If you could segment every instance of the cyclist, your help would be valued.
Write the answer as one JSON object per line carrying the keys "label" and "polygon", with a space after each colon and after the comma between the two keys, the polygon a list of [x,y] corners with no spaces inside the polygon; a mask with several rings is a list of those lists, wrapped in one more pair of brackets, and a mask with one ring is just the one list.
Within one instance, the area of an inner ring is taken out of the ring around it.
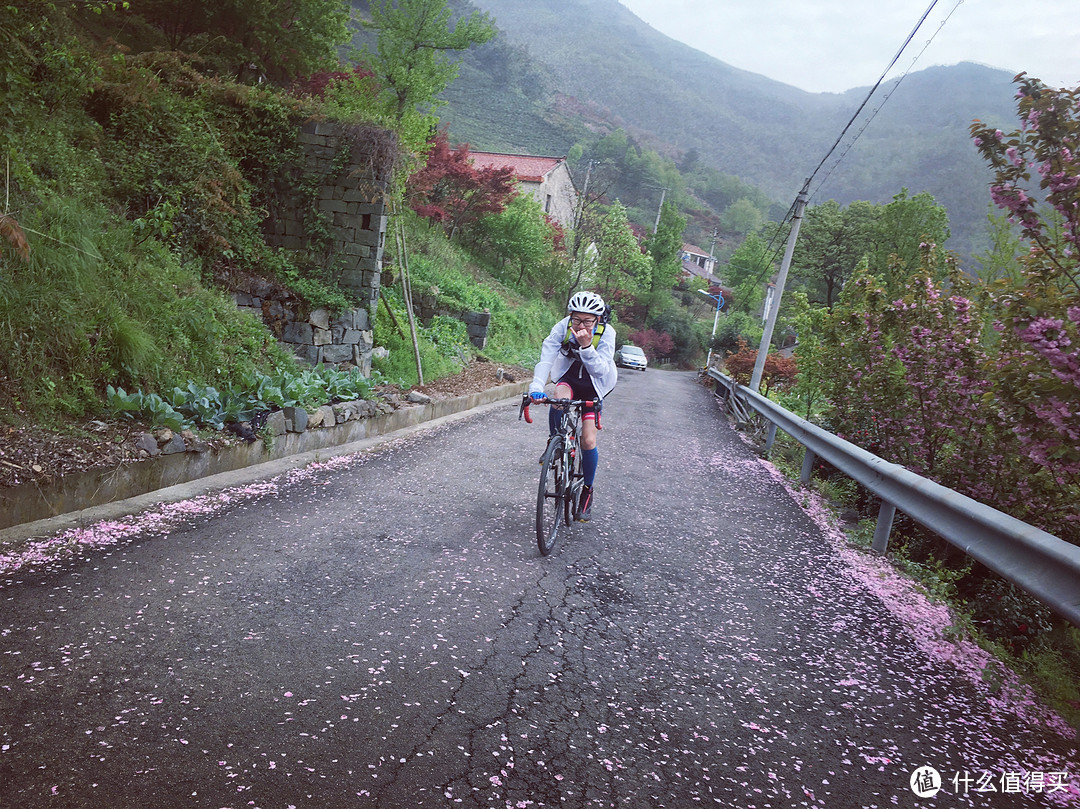
{"label": "cyclist", "polygon": [[[615,330],[609,323],[610,311],[599,294],[588,291],[579,291],[570,298],[567,308],[568,315],[555,324],[542,345],[540,360],[535,367],[529,395],[536,400],[544,400],[544,390],[549,378],[556,383],[554,398],[599,400],[613,389],[617,380],[617,368],[614,360],[615,344]],[[580,521],[588,522],[593,502],[593,486],[598,464],[597,434],[600,403],[587,409],[583,412],[581,440],[583,481],[580,503]],[[549,428],[551,436],[555,434],[561,415],[553,406],[549,411]]]}

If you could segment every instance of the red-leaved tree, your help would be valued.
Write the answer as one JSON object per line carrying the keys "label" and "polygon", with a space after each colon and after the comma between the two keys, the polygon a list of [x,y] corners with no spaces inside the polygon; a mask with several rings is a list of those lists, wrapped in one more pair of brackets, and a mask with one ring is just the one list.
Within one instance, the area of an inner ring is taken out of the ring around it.
{"label": "red-leaved tree", "polygon": [[[797,375],[797,365],[794,359],[771,352],[766,356],[762,371],[761,392],[767,397],[770,389],[783,389],[789,387],[795,382]],[[749,384],[757,360],[758,350],[749,347],[744,339],[739,338],[737,351],[724,359],[724,370],[738,382],[744,385]]]}
{"label": "red-leaved tree", "polygon": [[674,340],[669,334],[651,329],[646,329],[632,334],[630,338],[631,343],[641,348],[647,356],[655,359],[671,357],[676,348]]}
{"label": "red-leaved tree", "polygon": [[468,143],[455,149],[450,146],[445,132],[440,132],[433,139],[425,166],[410,177],[407,186],[408,201],[413,210],[430,221],[441,223],[450,237],[454,237],[487,215],[501,213],[512,198],[518,194],[512,168],[477,168],[470,157]]}

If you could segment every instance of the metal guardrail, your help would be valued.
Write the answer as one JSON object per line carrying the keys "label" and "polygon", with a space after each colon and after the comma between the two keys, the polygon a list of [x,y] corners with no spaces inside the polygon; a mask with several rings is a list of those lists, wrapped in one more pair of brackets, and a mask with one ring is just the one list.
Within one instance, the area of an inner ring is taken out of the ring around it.
{"label": "metal guardrail", "polygon": [[806,448],[802,473],[803,484],[808,482],[815,457],[821,457],[879,497],[882,502],[872,548],[882,553],[886,549],[893,518],[897,508],[1045,604],[1075,625],[1080,626],[1080,547],[878,457],[797,416],[718,371],[710,368],[707,375],[726,388],[725,395],[736,402],[735,412],[749,407],[771,423],[768,447],[778,427]]}

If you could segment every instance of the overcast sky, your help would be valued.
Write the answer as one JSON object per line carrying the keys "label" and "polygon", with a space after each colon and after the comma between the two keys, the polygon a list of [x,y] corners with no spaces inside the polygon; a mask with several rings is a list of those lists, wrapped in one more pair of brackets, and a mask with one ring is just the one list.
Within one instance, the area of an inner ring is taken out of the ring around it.
{"label": "overcast sky", "polygon": [[[864,0],[618,0],[656,30],[732,65],[813,92],[837,92],[874,85],[929,7],[933,0],[892,0],[883,3]],[[1017,73],[1023,70],[1052,86],[1080,87],[1080,2],[1076,0],[958,0],[939,0],[888,76],[898,76],[906,71],[970,61]]]}

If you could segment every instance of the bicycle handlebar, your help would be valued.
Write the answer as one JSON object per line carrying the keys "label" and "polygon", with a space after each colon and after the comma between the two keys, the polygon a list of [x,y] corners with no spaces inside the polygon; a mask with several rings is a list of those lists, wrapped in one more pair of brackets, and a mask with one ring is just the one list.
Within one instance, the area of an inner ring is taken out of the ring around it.
{"label": "bicycle handlebar", "polygon": [[528,423],[533,424],[529,409],[530,404],[545,404],[559,406],[580,407],[593,406],[599,403],[600,399],[594,400],[584,400],[552,398],[546,397],[540,400],[536,400],[532,399],[530,394],[527,393],[522,395],[522,402],[519,411],[519,421],[522,417]]}

